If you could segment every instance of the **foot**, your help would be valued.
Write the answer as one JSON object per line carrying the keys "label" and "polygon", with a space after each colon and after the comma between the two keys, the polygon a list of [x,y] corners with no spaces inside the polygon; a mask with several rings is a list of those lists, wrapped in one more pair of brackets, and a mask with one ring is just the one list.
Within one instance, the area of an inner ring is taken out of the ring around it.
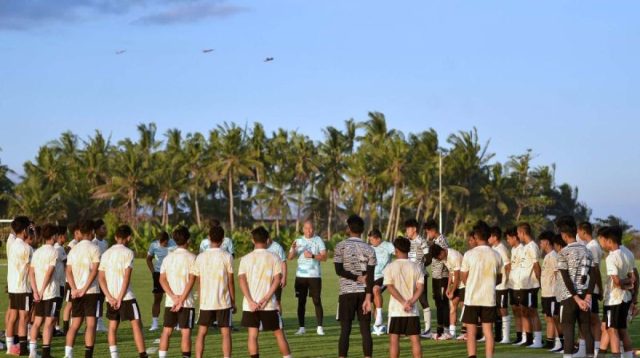
{"label": "foot", "polygon": [[150,328],[149,327],[149,331],[154,331],[159,330],[159,326],[156,324],[152,324]]}
{"label": "foot", "polygon": [[559,353],[563,351],[564,349],[565,348],[562,345],[555,347],[548,351],[555,353]]}
{"label": "foot", "polygon": [[378,336],[380,336],[386,333],[386,326],[382,325],[374,325],[373,328],[373,333]]}
{"label": "foot", "polygon": [[478,339],[477,338],[477,342],[485,342],[486,340],[487,339],[483,336],[482,338]]}
{"label": "foot", "polygon": [[66,335],[63,331],[59,330],[55,330],[53,333],[54,338],[55,337],[59,337],[66,336]]}
{"label": "foot", "polygon": [[325,335],[324,330],[322,326],[318,326],[317,329],[317,335],[323,336]]}
{"label": "foot", "polygon": [[432,336],[430,328],[429,330],[427,330],[423,331],[420,335],[420,337],[426,339],[430,339]]}
{"label": "foot", "polygon": [[529,348],[533,348],[537,349],[544,348],[544,345],[542,343],[538,342],[534,342],[534,343],[525,347]]}
{"label": "foot", "polygon": [[304,327],[300,327],[296,332],[295,335],[304,335],[306,332]]}
{"label": "foot", "polygon": [[455,339],[461,341],[465,341],[467,340],[467,336],[465,332],[464,334],[461,334]]}
{"label": "foot", "polygon": [[14,345],[10,347],[10,348],[6,353],[7,355],[14,356],[19,356],[20,354],[20,348],[18,345]]}
{"label": "foot", "polygon": [[504,344],[509,344],[511,343],[508,337],[505,337],[500,341],[497,343]]}
{"label": "foot", "polygon": [[446,332],[442,334],[436,339],[440,341],[445,340],[449,340],[453,339],[453,337],[450,333]]}

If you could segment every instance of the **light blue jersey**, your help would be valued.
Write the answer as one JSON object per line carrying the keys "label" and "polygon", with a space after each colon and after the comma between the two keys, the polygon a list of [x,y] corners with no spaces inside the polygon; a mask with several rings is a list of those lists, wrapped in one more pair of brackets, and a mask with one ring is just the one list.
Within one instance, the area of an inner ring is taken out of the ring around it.
{"label": "light blue jersey", "polygon": [[282,262],[286,261],[286,254],[282,246],[278,243],[274,241],[271,241],[271,243],[267,250],[268,251],[275,254]]}
{"label": "light blue jersey", "polygon": [[372,246],[375,252],[377,263],[375,267],[374,274],[374,281],[384,277],[383,271],[390,262],[392,257],[395,253],[395,248],[392,243],[387,241],[383,241],[377,246]]}
{"label": "light blue jersey", "polygon": [[[226,251],[230,254],[234,255],[234,248],[233,243],[231,239],[227,237],[224,237],[223,241],[221,244],[220,248],[225,251]],[[200,245],[199,250],[200,254],[210,248],[210,241],[208,237],[206,237],[201,241]]]}
{"label": "light blue jersey", "polygon": [[159,273],[163,261],[170,251],[173,251],[177,246],[174,240],[170,239],[166,247],[161,246],[158,240],[153,241],[150,245],[147,255],[153,257],[154,261],[154,271]]}
{"label": "light blue jersey", "polygon": [[298,257],[298,262],[296,274],[296,277],[309,278],[321,278],[321,272],[320,261],[310,258],[306,258],[303,252],[308,251],[315,255],[326,252],[326,247],[324,242],[319,236],[315,236],[309,239],[302,237],[295,240],[296,246],[296,254]]}

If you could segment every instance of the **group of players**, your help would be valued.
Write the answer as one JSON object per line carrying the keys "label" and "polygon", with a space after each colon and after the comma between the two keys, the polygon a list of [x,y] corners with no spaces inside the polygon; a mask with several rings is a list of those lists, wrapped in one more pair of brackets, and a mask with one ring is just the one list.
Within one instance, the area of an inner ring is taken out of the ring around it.
{"label": "group of players", "polygon": [[[466,340],[469,357],[476,357],[476,341],[484,342],[486,357],[493,357],[494,342],[511,344],[509,303],[511,307],[516,331],[515,345],[564,353],[564,357],[589,357],[609,351],[615,356],[633,356],[627,326],[628,318],[637,313],[637,272],[633,255],[623,244],[620,227],[599,228],[596,240],[589,222],[578,224],[571,216],[556,219],[556,231],[544,231],[534,240],[530,225],[523,223],[505,232],[506,246],[500,229],[479,221],[467,237],[468,250],[463,254],[452,248],[431,219],[422,226],[414,219],[405,221],[405,236],[386,242],[378,230],[371,230],[364,241],[364,219],[354,215],[347,219],[347,238],[334,247],[334,267],[339,279],[338,319],[340,323],[338,357],[347,357],[353,320],[358,320],[364,357],[373,356],[372,334],[389,334],[390,357],[398,357],[400,336],[410,337],[413,357],[422,357],[421,338]],[[126,246],[132,239],[132,229],[124,224],[116,229],[113,246],[108,247],[104,222],[83,221],[70,229],[73,239],[67,244],[67,228],[48,224],[36,228],[27,217],[16,217],[11,225],[13,231],[7,241],[9,305],[5,320],[7,354],[38,356],[37,340],[42,336],[42,358],[50,357],[52,336],[65,335],[65,357],[73,357],[73,347],[81,325],[85,323],[85,357],[92,357],[96,331],[103,329],[102,315],[105,304],[110,357],[118,358],[117,334],[120,321],[130,321],[139,357],[147,357],[139,306],[130,285],[135,253]],[[202,358],[209,328],[216,325],[221,331],[223,358],[232,356],[232,316],[236,312],[233,244],[217,221],[213,222],[197,256],[189,251],[191,234],[181,225],[170,234],[163,232],[148,250],[147,263],[153,279],[152,331],[159,329],[160,306],[164,295],[165,308],[158,356],[167,357],[172,332],[180,331],[182,357],[191,357],[191,332],[197,324],[195,355]],[[292,356],[281,319],[281,295],[287,283],[287,260],[298,259],[294,290],[298,301],[298,335],[305,334],[306,297],[311,296],[315,309],[318,335],[324,335],[321,262],[328,258],[324,241],[314,233],[312,221],[303,225],[303,236],[293,242],[287,254],[262,226],[251,231],[254,250],[242,258],[236,275],[243,295],[241,325],[248,330],[248,350],[251,357],[259,357],[258,339],[259,331],[272,331],[283,358]],[[437,326],[434,333],[431,329],[431,312],[427,291],[427,269],[430,265]],[[539,293],[546,322],[546,345],[542,340],[542,327],[538,312]],[[383,321],[383,291],[389,290],[388,321]],[[605,282],[601,278],[600,267],[603,251],[607,251]],[[459,309],[462,334],[455,336]],[[581,337],[574,348],[576,323]],[[599,300],[603,301],[603,320],[599,319]],[[422,307],[423,329],[418,304]],[[57,326],[62,315],[63,327]]]}

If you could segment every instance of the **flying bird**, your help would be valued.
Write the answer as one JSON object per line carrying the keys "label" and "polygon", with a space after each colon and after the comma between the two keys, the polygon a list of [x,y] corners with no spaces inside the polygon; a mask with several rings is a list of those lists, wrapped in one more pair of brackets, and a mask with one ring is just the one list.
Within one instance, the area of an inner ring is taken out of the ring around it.
{"label": "flying bird", "polygon": [[118,50],[114,53],[117,55],[120,55],[126,52],[126,50]]}
{"label": "flying bird", "polygon": [[214,51],[214,49],[203,49],[202,52],[205,53],[209,53]]}
{"label": "flying bird", "polygon": [[268,57],[266,58],[265,58],[264,62],[270,62],[274,60],[274,58],[272,57]]}

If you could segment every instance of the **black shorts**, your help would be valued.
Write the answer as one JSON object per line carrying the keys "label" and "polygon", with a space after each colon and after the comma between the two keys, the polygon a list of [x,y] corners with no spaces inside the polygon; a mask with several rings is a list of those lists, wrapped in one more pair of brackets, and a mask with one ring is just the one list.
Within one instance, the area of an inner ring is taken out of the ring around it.
{"label": "black shorts", "polygon": [[82,317],[98,317],[99,313],[99,293],[93,294],[85,294],[84,296],[77,298],[73,298],[71,301],[72,304],[71,317],[75,318]]}
{"label": "black shorts", "polygon": [[[113,309],[109,303],[107,306],[107,311],[106,315],[107,319],[111,320],[122,321],[130,321],[139,320],[141,317],[140,310],[136,299],[132,299],[130,300],[122,301],[120,308],[117,310]],[[98,303],[98,311],[100,308],[100,303]]]}
{"label": "black shorts", "polygon": [[412,336],[420,334],[420,321],[419,317],[413,316],[415,317],[391,317],[389,320],[388,334],[394,334],[406,336]]}
{"label": "black shorts", "polygon": [[383,281],[384,283],[384,278],[380,278],[376,280],[374,280],[373,286],[378,286],[382,288],[383,286],[384,288]]}
{"label": "black shorts", "polygon": [[546,317],[554,317],[559,315],[560,309],[559,305],[560,306],[555,297],[543,297],[541,298],[542,306],[542,310]]}
{"label": "black shorts", "polygon": [[231,327],[232,318],[231,307],[226,309],[218,310],[200,310],[197,324],[200,326],[210,327],[213,322],[217,322],[218,326],[222,328],[227,327]]}
{"label": "black shorts", "polygon": [[9,293],[10,309],[15,310],[21,311],[25,311],[29,312],[32,308],[33,298],[31,293]]}
{"label": "black shorts", "polygon": [[464,301],[465,293],[465,288],[458,288],[454,290],[453,294],[453,298],[458,298],[461,300],[459,301]]}
{"label": "black shorts", "polygon": [[56,317],[56,310],[59,310],[58,305],[58,297],[47,300],[43,300],[34,304],[35,316],[38,317]]}
{"label": "black shorts", "polygon": [[627,329],[627,323],[628,313],[630,308],[631,302],[622,303],[622,304],[611,306],[603,306],[603,321],[607,328],[622,329]]}
{"label": "black shorts", "polygon": [[509,297],[510,291],[508,290],[496,290],[496,304],[497,308],[508,308],[509,302]]}
{"label": "black shorts", "polygon": [[319,299],[321,295],[322,283],[321,278],[310,278],[296,277],[294,285],[295,293],[296,297],[306,297],[308,295],[315,299]]}
{"label": "black shorts", "polygon": [[164,289],[162,287],[160,283],[160,273],[158,272],[153,272],[152,276],[153,282],[153,286],[152,293],[156,294],[160,294],[164,293]]}
{"label": "black shorts", "polygon": [[512,305],[518,305],[527,308],[538,308],[538,299],[537,299],[539,288],[535,288],[533,289],[529,289],[515,290],[512,298],[516,301]]}
{"label": "black shorts", "polygon": [[260,328],[264,331],[275,331],[279,330],[283,328],[282,321],[280,315],[278,311],[257,311],[255,312],[243,311],[241,323],[243,327],[250,328]]}
{"label": "black shorts", "polygon": [[599,301],[600,295],[598,294],[592,294],[592,298],[591,313],[593,313],[597,315],[599,314]]}
{"label": "black shorts", "polygon": [[57,305],[56,303],[56,308],[55,317],[59,317],[60,316],[60,312],[64,301],[66,292],[65,287],[66,286],[60,286],[59,291],[59,295],[56,299]]}
{"label": "black shorts", "polygon": [[281,302],[282,294],[282,288],[280,285],[276,290],[275,292],[276,300],[279,302]]}
{"label": "black shorts", "polygon": [[357,316],[358,321],[371,321],[371,313],[364,314],[362,308],[364,302],[366,297],[366,293],[351,293],[347,294],[339,295],[338,308],[338,314],[337,319],[340,321],[344,320],[351,321]]}
{"label": "black shorts", "polygon": [[[193,329],[195,318],[195,308],[182,308],[177,312],[172,312],[170,307],[165,307],[164,316],[164,320],[163,327],[173,328],[177,325],[180,329]],[[201,311],[201,313],[205,311]]]}
{"label": "black shorts", "polygon": [[494,323],[496,319],[496,307],[480,306],[469,306],[465,305],[461,317],[461,321],[466,324],[478,325],[478,322],[485,323]]}
{"label": "black shorts", "polygon": [[[561,303],[559,318],[559,322],[562,324],[568,324],[575,325],[576,322],[580,323],[584,323],[588,322],[590,325],[591,317],[591,312],[586,312],[581,310],[575,300],[571,297],[564,300]],[[578,296],[583,299],[586,297],[582,294]]]}
{"label": "black shorts", "polygon": [[521,290],[509,289],[509,300],[512,306],[519,306],[520,304],[520,299],[521,297],[519,291]]}

